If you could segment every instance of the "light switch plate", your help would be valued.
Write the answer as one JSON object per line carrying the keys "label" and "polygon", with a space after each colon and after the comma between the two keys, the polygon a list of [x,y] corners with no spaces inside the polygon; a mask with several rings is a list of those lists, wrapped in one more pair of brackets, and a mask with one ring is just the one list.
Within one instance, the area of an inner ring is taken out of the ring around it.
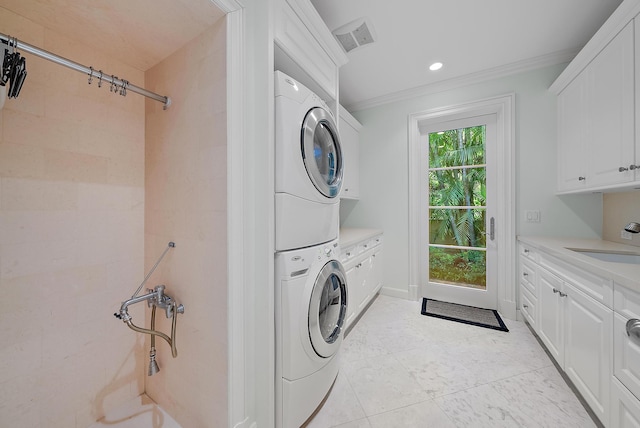
{"label": "light switch plate", "polygon": [[537,223],[541,222],[541,214],[540,210],[526,210],[525,213],[525,221],[529,223]]}

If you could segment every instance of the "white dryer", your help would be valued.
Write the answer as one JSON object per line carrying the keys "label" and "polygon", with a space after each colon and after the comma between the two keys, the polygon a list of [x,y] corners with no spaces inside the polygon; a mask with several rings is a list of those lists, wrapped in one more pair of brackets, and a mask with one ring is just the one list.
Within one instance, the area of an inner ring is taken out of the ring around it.
{"label": "white dryer", "polygon": [[344,165],[337,127],[332,113],[323,100],[303,85],[281,72],[275,71],[275,161],[276,251],[282,251],[310,246],[336,239],[338,235],[339,221],[339,194],[341,189]]}
{"label": "white dryer", "polygon": [[275,257],[276,288],[276,426],[283,428],[298,428],[309,418],[320,404],[330,389],[338,373],[338,355],[343,336],[343,327],[346,320],[347,302],[346,274],[339,260],[339,245],[335,240],[328,243],[306,248],[277,253]]}

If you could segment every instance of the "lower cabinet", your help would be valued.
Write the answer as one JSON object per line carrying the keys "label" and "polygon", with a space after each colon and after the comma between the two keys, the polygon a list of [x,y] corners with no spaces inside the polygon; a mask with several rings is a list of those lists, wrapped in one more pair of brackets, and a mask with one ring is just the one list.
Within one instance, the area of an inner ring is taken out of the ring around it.
{"label": "lower cabinet", "polygon": [[[535,277],[534,287],[537,313],[530,316],[525,315],[529,322],[531,317],[536,320],[532,327],[551,355],[569,378],[597,417],[606,426],[618,426],[610,424],[612,362],[613,350],[613,310],[579,290],[574,284],[574,279],[569,273],[557,270],[551,271],[540,265],[531,265],[531,254],[535,254],[535,249],[529,249],[526,259],[521,258],[521,272],[527,272],[527,278]],[[521,282],[521,309],[525,311],[524,304],[529,304],[530,297],[529,287],[523,287]],[[548,255],[540,256],[541,260],[550,260]],[[560,266],[561,262],[553,260],[555,267]]]}
{"label": "lower cabinet", "polygon": [[558,364],[562,367],[564,363],[563,311],[562,302],[559,294],[563,288],[563,284],[562,280],[544,269],[540,268],[538,272],[538,288],[539,314],[537,334],[545,345]]}
{"label": "lower cabinet", "polygon": [[343,250],[342,263],[346,271],[347,281],[348,301],[346,327],[347,328],[353,323],[379,291],[382,286],[382,266],[383,262],[382,257],[383,253],[382,236],[377,236],[372,239],[368,239],[355,245],[349,247]]}
{"label": "lower cabinet", "polygon": [[612,310],[595,301],[579,291],[566,282],[565,287],[563,307],[564,313],[564,370],[590,407],[603,424],[607,425],[609,420],[610,386],[613,342],[611,333],[613,329],[613,315]]}
{"label": "lower cabinet", "polygon": [[614,358],[613,367],[611,407],[611,422],[614,427],[640,427],[640,293],[614,283],[614,305],[613,350]]}

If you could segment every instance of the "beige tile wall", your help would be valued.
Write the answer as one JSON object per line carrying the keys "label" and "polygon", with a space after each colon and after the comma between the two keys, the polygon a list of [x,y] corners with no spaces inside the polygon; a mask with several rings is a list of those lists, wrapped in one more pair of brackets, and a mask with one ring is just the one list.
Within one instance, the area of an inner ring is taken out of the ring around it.
{"label": "beige tile wall", "polygon": [[[177,330],[178,357],[174,360],[165,341],[156,341],[161,372],[146,379],[146,392],[184,427],[227,427],[227,350],[226,167],[226,85],[225,22],[221,21],[145,74],[146,85],[150,90],[171,95],[173,105],[165,112],[160,104],[147,101],[146,136],[146,158],[145,265],[148,270],[170,240],[177,244],[150,280],[150,285],[165,284],[167,293],[185,305],[185,314],[179,316]],[[158,327],[167,333],[170,329],[169,321],[158,312]]]}
{"label": "beige tile wall", "polygon": [[640,234],[632,234],[632,240],[621,239],[621,232],[628,223],[633,221],[640,222],[640,190],[617,193],[607,193],[603,195],[603,239],[605,240],[623,243],[629,245],[640,246]]}
{"label": "beige tile wall", "polygon": [[[107,86],[88,85],[86,76],[26,53],[28,75],[19,98],[8,100],[0,114],[0,290],[3,302],[0,319],[0,425],[15,427],[87,427],[108,410],[144,392],[145,339],[130,330],[112,315],[124,299],[131,295],[144,276],[144,185],[145,103],[143,98],[134,94],[124,97],[110,93]],[[99,47],[84,45],[82,41],[68,39],[0,7],[0,27],[3,32],[78,62],[107,70],[139,85],[144,85],[144,74],[100,53]],[[144,307],[132,309],[133,318],[144,321],[144,311]]]}

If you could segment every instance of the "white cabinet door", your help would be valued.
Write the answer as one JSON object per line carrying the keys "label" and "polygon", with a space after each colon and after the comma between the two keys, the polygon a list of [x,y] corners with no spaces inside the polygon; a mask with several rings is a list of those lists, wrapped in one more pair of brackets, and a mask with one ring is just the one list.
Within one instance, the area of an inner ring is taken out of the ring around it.
{"label": "white cabinet door", "polygon": [[640,344],[634,339],[629,336],[626,331],[626,327],[627,319],[619,314],[615,314],[614,319],[614,374],[635,396],[640,396]]}
{"label": "white cabinet door", "polygon": [[343,183],[340,197],[343,198],[355,199],[359,198],[359,132],[360,126],[357,122],[344,108],[340,106],[340,122],[339,126],[340,140],[342,144],[342,151],[344,163],[344,168]]}
{"label": "white cabinet door", "polygon": [[365,307],[368,303],[368,300],[370,296],[370,291],[369,293],[370,286],[369,286],[371,278],[370,272],[371,270],[371,257],[369,256],[360,262],[356,267],[358,274],[359,280],[357,284],[358,289],[357,293],[358,303],[357,312],[360,313]]}
{"label": "white cabinet door", "polygon": [[564,342],[562,325],[563,321],[562,316],[562,302],[559,294],[563,288],[563,282],[557,277],[544,269],[540,268],[538,272],[538,313],[539,317],[538,322],[538,335],[560,367],[564,367]]}
{"label": "white cabinet door", "polygon": [[609,426],[609,414],[611,367],[611,351],[613,347],[613,343],[611,335],[613,330],[613,314],[611,310],[580,292],[570,284],[565,283],[564,294],[559,298],[563,301],[565,346],[564,353],[564,371],[587,402],[596,415],[605,426]]}
{"label": "white cabinet door", "polygon": [[621,384],[614,378],[612,380],[612,388],[611,393],[612,397],[611,402],[611,427],[620,428],[640,428],[640,403],[636,397],[632,394]]}
{"label": "white cabinet door", "polygon": [[586,69],[587,77],[587,95],[588,115],[586,124],[588,132],[587,138],[590,161],[590,171],[587,186],[603,186],[633,181],[635,173],[628,168],[635,160],[634,117],[634,45],[633,22],[631,22],[599,53]]}
{"label": "white cabinet door", "polygon": [[382,286],[383,280],[383,272],[382,268],[383,260],[383,250],[382,246],[377,247],[371,257],[371,285],[370,289],[372,295],[378,292]]}
{"label": "white cabinet door", "polygon": [[345,328],[348,328],[356,318],[358,311],[358,299],[359,301],[358,293],[359,289],[358,285],[359,279],[359,270],[356,268],[357,264],[346,269],[347,287],[347,316],[345,326]]}
{"label": "white cabinet door", "polygon": [[[324,49],[315,36],[293,9],[285,2],[281,2],[279,7],[275,7],[275,29],[274,40],[278,47],[286,54],[286,58],[291,60],[331,97],[337,98],[337,85],[338,67],[331,57]],[[295,78],[300,80],[299,75]]]}
{"label": "white cabinet door", "polygon": [[588,153],[586,141],[587,106],[586,101],[586,73],[580,73],[558,96],[558,146],[557,185],[559,191],[567,191],[583,188],[587,185],[588,161]]}
{"label": "white cabinet door", "polygon": [[622,30],[558,96],[558,143],[557,186],[559,192],[578,192],[595,188],[611,188],[633,182],[636,178],[634,167],[630,168],[640,156],[636,151],[634,103],[636,95],[634,77],[634,24],[632,21]]}

